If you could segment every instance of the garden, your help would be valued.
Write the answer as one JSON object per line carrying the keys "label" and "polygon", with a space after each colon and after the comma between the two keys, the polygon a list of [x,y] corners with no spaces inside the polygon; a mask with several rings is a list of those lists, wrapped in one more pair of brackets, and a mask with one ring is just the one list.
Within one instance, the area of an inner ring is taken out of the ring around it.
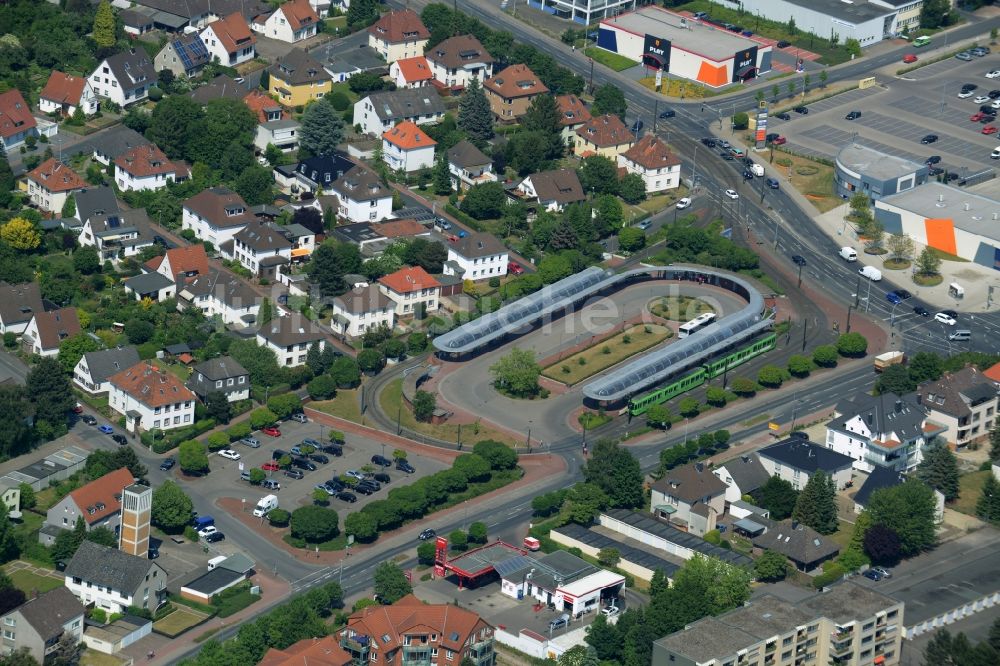
{"label": "garden", "polygon": [[670,329],[662,325],[647,324],[633,326],[626,330],[607,338],[571,355],[556,361],[545,368],[541,374],[555,381],[571,386],[578,383],[668,339],[674,334]]}

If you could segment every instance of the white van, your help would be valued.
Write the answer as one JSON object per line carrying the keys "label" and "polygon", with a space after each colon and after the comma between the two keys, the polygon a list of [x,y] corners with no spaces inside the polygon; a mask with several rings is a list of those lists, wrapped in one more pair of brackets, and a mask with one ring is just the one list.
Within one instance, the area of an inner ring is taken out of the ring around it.
{"label": "white van", "polygon": [[991,154],[991,159],[1000,159],[1000,146],[999,146],[993,150]]}
{"label": "white van", "polygon": [[253,511],[252,515],[256,517],[263,517],[272,510],[278,508],[278,499],[276,495],[271,494],[262,498],[257,504]]}
{"label": "white van", "polygon": [[764,173],[764,168],[759,164],[754,163],[750,167],[751,172],[757,177],[763,177]]}
{"label": "white van", "polygon": [[971,339],[971,331],[963,329],[960,329],[955,331],[948,336],[949,341],[967,341]]}
{"label": "white van", "polygon": [[847,247],[842,247],[839,252],[839,256],[848,262],[852,262],[857,260],[857,252],[853,248]]}
{"label": "white van", "polygon": [[866,266],[858,270],[859,274],[873,281],[879,281],[882,279],[882,275],[880,271],[872,266]]}

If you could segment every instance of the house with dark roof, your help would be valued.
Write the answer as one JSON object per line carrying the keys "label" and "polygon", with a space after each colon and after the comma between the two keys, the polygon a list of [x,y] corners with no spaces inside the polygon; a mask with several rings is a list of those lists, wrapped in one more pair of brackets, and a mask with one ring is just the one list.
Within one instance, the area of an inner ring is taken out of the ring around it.
{"label": "house with dark roof", "polygon": [[420,125],[439,122],[444,118],[446,107],[437,92],[425,88],[410,88],[372,93],[355,103],[353,119],[354,123],[360,126],[362,131],[371,136],[380,137],[388,130],[400,123],[408,120]]}
{"label": "house with dark roof", "polygon": [[474,36],[468,34],[451,37],[426,50],[424,54],[430,64],[434,78],[434,86],[454,93],[459,92],[469,85],[474,78],[480,83],[494,74],[494,60],[491,55]]}
{"label": "house with dark roof", "polygon": [[440,285],[437,280],[421,267],[404,267],[391,274],[379,278],[378,282],[383,293],[395,303],[395,313],[397,317],[414,315],[417,310],[422,308],[424,312],[432,312],[438,309],[440,302]]}
{"label": "house with dark roof", "polygon": [[453,189],[460,190],[479,184],[497,181],[497,177],[493,170],[492,160],[470,142],[463,139],[447,151],[447,157],[451,179]]}
{"label": "house with dark roof", "polygon": [[67,635],[72,636],[74,644],[82,642],[85,608],[66,587],[60,586],[34,597],[17,607],[0,616],[0,626],[3,626],[3,653],[26,650],[39,664],[43,663],[50,654],[58,649],[60,640]]}
{"label": "house with dark roof", "polygon": [[808,438],[795,436],[760,449],[757,453],[761,463],[771,476],[778,476],[791,483],[796,490],[801,490],[816,471],[822,471],[833,479],[837,489],[843,489],[851,480],[851,473],[853,461],[850,457],[809,441]]}
{"label": "house with dark roof", "polygon": [[155,22],[151,15],[152,12],[141,7],[138,9],[120,9],[116,14],[121,21],[124,32],[130,36],[139,36],[155,29]]}
{"label": "house with dark roof", "polygon": [[717,518],[723,514],[725,507],[726,484],[716,476],[712,472],[705,464],[699,462],[668,470],[651,485],[651,512],[659,518],[668,521],[675,526],[697,536],[703,536],[707,532],[715,529]]}
{"label": "house with dark roof", "polygon": [[225,325],[245,327],[255,323],[262,296],[244,281],[228,270],[211,268],[207,273],[188,280],[177,292],[178,307],[197,307],[207,318],[218,317]]}
{"label": "house with dark roof", "polygon": [[385,326],[392,330],[395,322],[395,304],[375,285],[367,285],[359,287],[355,287],[333,299],[332,304],[331,328],[337,333],[351,337],[361,336],[369,329]]}
{"label": "house with dark roof", "polygon": [[149,89],[157,80],[157,75],[152,63],[145,50],[133,48],[113,55],[103,60],[88,78],[91,87],[98,96],[106,98],[122,107],[146,100]]}
{"label": "house with dark roof", "polygon": [[220,74],[204,85],[199,86],[190,93],[190,97],[196,102],[205,107],[211,100],[222,99],[242,99],[247,93],[246,83],[241,83],[226,75]]}
{"label": "house with dark roof", "polygon": [[233,67],[253,59],[256,55],[255,46],[256,40],[244,15],[238,12],[234,12],[210,23],[199,34],[212,60],[228,67]]}
{"label": "house with dark roof", "polygon": [[143,361],[109,377],[109,406],[125,417],[126,430],[132,433],[142,431],[175,429],[191,425],[194,421],[195,395],[174,375],[158,367],[149,361]]}
{"label": "house with dark roof", "polygon": [[[95,160],[106,166],[112,164],[120,156],[139,146],[151,144],[143,135],[123,125],[116,125],[110,128],[95,133],[91,138],[80,143],[79,146],[85,146]],[[102,186],[90,190],[110,189]]]}
{"label": "house with dark roof", "polygon": [[85,115],[93,115],[99,110],[99,101],[92,87],[86,78],[76,76],[53,70],[39,95],[39,110],[45,113],[57,113],[64,116],[72,116],[79,107]]}
{"label": "house with dark roof", "polygon": [[377,173],[364,166],[359,165],[352,168],[332,184],[331,188],[338,198],[340,205],[337,215],[353,222],[376,222],[390,217],[392,213],[392,190],[383,184]]}
{"label": "house with dark roof", "polygon": [[456,275],[465,280],[474,281],[506,276],[508,268],[509,251],[494,235],[483,232],[473,232],[448,244],[448,253],[444,271],[445,275]]}
{"label": "house with dark roof", "polygon": [[191,229],[200,240],[210,242],[217,248],[233,239],[236,234],[256,219],[240,195],[223,186],[219,186],[203,190],[182,203],[182,229]]}
{"label": "house with dark roof", "polygon": [[236,12],[248,20],[268,10],[268,5],[260,0],[137,0],[134,4],[139,5],[142,10],[147,12],[153,17],[157,28],[167,31],[177,31],[187,26],[203,28],[211,22]]}
{"label": "house with dark roof", "polygon": [[320,18],[308,0],[289,0],[270,13],[256,17],[253,21],[253,29],[266,37],[289,43],[294,43],[316,36]]}
{"label": "house with dark roof", "polygon": [[199,34],[191,34],[181,33],[169,36],[167,42],[154,58],[154,66],[157,71],[169,70],[177,77],[183,77],[190,78],[198,75],[212,59],[211,55]]}
{"label": "house with dark roof", "polygon": [[22,348],[28,353],[43,356],[58,356],[60,343],[65,340],[81,332],[81,328],[76,307],[66,307],[57,310],[42,312],[36,312],[23,333],[21,340]]}
{"label": "house with dark roof", "polygon": [[278,59],[268,70],[269,78],[269,94],[274,95],[283,106],[290,107],[303,106],[330,93],[332,86],[332,76],[326,71],[321,63],[303,49],[296,48]]}
{"label": "house with dark roof", "polygon": [[43,211],[59,215],[68,198],[75,192],[87,188],[87,183],[70,168],[52,156],[27,174],[28,194],[33,204]]}
{"label": "house with dark roof", "polygon": [[236,360],[228,356],[223,356],[208,360],[194,366],[191,376],[187,382],[187,386],[204,402],[209,393],[217,391],[225,394],[229,403],[249,398],[250,383],[249,374]]}
{"label": "house with dark roof", "polygon": [[[283,192],[294,195],[304,193],[318,194],[317,199],[328,195],[332,190],[332,184],[357,165],[342,153],[334,153],[329,155],[310,157],[294,165],[284,165],[275,167],[274,172],[275,181]],[[339,200],[332,208],[335,212],[339,209]]]}
{"label": "house with dark roof", "polygon": [[28,136],[38,136],[37,122],[32,114],[31,110],[18,89],[14,88],[0,94],[0,138],[3,144],[3,148],[8,151],[22,145]]}
{"label": "house with dark roof", "polygon": [[[855,512],[859,514],[866,508],[872,496],[876,491],[891,488],[904,483],[907,479],[907,475],[889,467],[876,466],[853,496]],[[945,499],[943,493],[933,488],[935,503],[935,520],[939,525],[943,519],[944,505]]]}
{"label": "house with dark roof", "polygon": [[395,10],[385,13],[372,25],[368,28],[368,45],[382,56],[387,63],[395,63],[400,60],[422,56],[431,33],[423,23],[418,14],[411,9],[406,8],[401,10]]}
{"label": "house with dark roof", "polygon": [[67,565],[65,572],[65,586],[84,605],[102,609],[109,613],[123,613],[130,605],[154,612],[167,598],[167,573],[159,564],[146,558],[135,556],[116,549],[85,540]]}
{"label": "house with dark roof", "polygon": [[532,71],[525,64],[513,64],[482,82],[485,95],[489,99],[492,112],[501,122],[512,123],[520,119],[526,112],[536,97],[549,93],[548,89]]}
{"label": "house with dark roof", "polygon": [[840,547],[832,538],[821,535],[810,527],[790,519],[774,523],[755,517],[755,521],[760,520],[768,523],[766,531],[753,538],[753,546],[761,551],[772,550],[785,556],[801,571],[810,572],[839,554]]}
{"label": "house with dark roof", "polygon": [[915,394],[900,396],[889,393],[873,396],[866,392],[861,392],[839,402],[836,407],[834,417],[826,426],[826,448],[851,457],[855,469],[869,473],[878,468],[886,468],[901,472],[912,471],[922,461],[924,447],[944,429],[928,423],[928,410],[918,402]]}
{"label": "house with dark roof", "polygon": [[753,493],[766,483],[770,476],[755,453],[742,455],[720,466],[713,468],[712,473],[726,484],[725,499],[727,505],[741,500],[743,496]]}
{"label": "house with dark roof", "polygon": [[677,188],[680,183],[681,162],[667,144],[652,133],[648,133],[636,142],[632,147],[618,155],[617,166],[630,174],[637,174],[642,177],[647,195]]}
{"label": "house with dark roof", "polygon": [[264,224],[255,220],[234,235],[231,247],[227,242],[220,247],[220,252],[225,258],[236,261],[254,275],[274,282],[279,267],[290,263],[293,243],[282,233],[278,225]]}
{"label": "house with dark roof", "polygon": [[126,293],[134,296],[135,300],[140,301],[147,299],[153,302],[158,302],[172,298],[176,295],[176,285],[174,281],[155,271],[138,274],[127,279],[122,283]]}
{"label": "house with dark roof", "polygon": [[28,325],[37,313],[43,313],[44,309],[40,293],[40,288],[38,282],[31,282],[12,285],[6,282],[0,282],[0,334],[11,332],[19,335],[24,333]]}
{"label": "house with dark roof", "polygon": [[[150,226],[150,222],[143,209],[133,209],[125,213],[119,212],[116,203],[113,209],[95,209],[82,223],[77,240],[80,245],[88,245],[96,247],[102,262],[109,261],[117,265],[122,259],[138,255],[143,248],[152,246],[154,234]],[[75,200],[80,201],[79,195]]]}
{"label": "house with dark roof", "polygon": [[280,366],[292,367],[304,364],[310,347],[317,343],[321,351],[328,345],[326,333],[307,318],[297,313],[287,316],[274,318],[258,330],[256,336],[257,344],[271,349],[275,354]]}
{"label": "house with dark roof", "polygon": [[583,101],[575,95],[571,94],[556,96],[557,107],[560,113],[560,125],[562,129],[561,135],[568,145],[572,146],[575,139],[576,129],[591,120],[592,116]]}
{"label": "house with dark roof", "polygon": [[117,535],[121,524],[122,495],[125,488],[133,484],[134,480],[130,471],[124,467],[113,471],[71,492],[47,510],[45,525],[58,529],[40,531],[39,541],[45,545],[52,545],[59,530],[73,530],[78,520],[82,518],[88,531],[100,527],[106,527]]}
{"label": "house with dark roof", "polygon": [[593,117],[576,129],[574,140],[574,154],[583,157],[594,155],[600,155],[616,161],[619,155],[625,152],[634,145],[636,138],[617,115],[607,114],[597,117]]}
{"label": "house with dark roof", "polygon": [[562,211],[568,204],[584,201],[586,197],[576,171],[571,169],[559,169],[534,173],[524,178],[517,186],[513,194],[525,200],[538,203],[539,207],[547,211]]}
{"label": "house with dark roof", "polygon": [[73,374],[73,383],[79,388],[92,395],[104,394],[109,390],[108,379],[113,375],[140,362],[136,346],[126,346],[85,353],[75,367]]}
{"label": "house with dark roof", "polygon": [[921,385],[917,390],[917,400],[928,412],[928,421],[944,427],[941,435],[950,447],[956,448],[983,441],[988,437],[998,415],[998,387],[974,367],[968,366],[959,371],[946,373],[938,380]]}

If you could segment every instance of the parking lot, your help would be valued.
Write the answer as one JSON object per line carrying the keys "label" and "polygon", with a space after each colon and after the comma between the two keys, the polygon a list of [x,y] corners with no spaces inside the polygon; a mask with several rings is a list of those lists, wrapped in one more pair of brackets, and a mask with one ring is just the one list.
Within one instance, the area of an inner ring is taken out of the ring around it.
{"label": "parking lot", "polygon": [[[1000,96],[1000,79],[987,79],[984,74],[1000,67],[1000,54],[994,53],[968,62],[952,58],[911,72],[905,77],[879,81],[879,86],[862,90],[858,89],[809,104],[809,115],[790,113],[790,119],[785,121],[771,117],[768,121],[768,131],[776,132],[788,138],[787,149],[797,153],[834,159],[841,148],[854,140],[881,151],[922,163],[930,156],[937,155],[942,158],[938,167],[953,170],[961,176],[996,166],[989,153],[1000,144],[1000,136],[981,134],[985,124],[969,120],[983,103],[974,103],[975,97],[996,90],[995,96]],[[963,99],[956,97],[965,83],[978,85],[973,96]],[[937,141],[921,145],[921,139],[928,134],[938,135]],[[863,112],[861,117],[850,121],[844,117],[854,110]],[[1000,121],[986,123],[1000,127]]]}
{"label": "parking lot", "polygon": [[[283,470],[266,471],[267,478],[280,482],[280,490],[269,490],[260,486],[254,486],[240,478],[241,472],[259,468],[271,461],[276,448],[286,452],[307,438],[315,439],[325,444],[329,441],[329,428],[314,422],[303,423],[284,421],[279,424],[281,437],[272,437],[258,431],[252,434],[262,445],[257,449],[235,442],[231,448],[242,456],[238,462],[216,455],[209,456],[213,482],[219,484],[223,492],[231,490],[233,496],[246,498],[248,509],[260,497],[273,492],[278,495],[280,506],[288,510],[311,503],[314,487],[335,477],[340,477],[350,470],[360,470],[371,463],[372,455],[382,455],[391,460],[394,448],[372,439],[347,434],[342,457],[324,453],[329,459],[329,463],[314,462],[316,471],[300,470],[304,478],[296,479],[287,476]],[[446,468],[441,462],[410,453],[407,459],[416,471],[410,475],[391,467],[384,471],[391,479],[390,484],[383,483],[381,490],[367,496],[358,492],[353,493],[357,498],[356,503],[349,503],[334,497],[330,497],[331,507],[355,511],[374,499],[385,499],[388,490]]]}

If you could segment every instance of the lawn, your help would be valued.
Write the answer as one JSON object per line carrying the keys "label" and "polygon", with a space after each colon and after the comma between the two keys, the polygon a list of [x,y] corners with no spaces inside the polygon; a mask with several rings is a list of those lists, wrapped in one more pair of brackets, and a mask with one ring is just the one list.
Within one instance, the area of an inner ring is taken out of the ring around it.
{"label": "lawn", "polygon": [[714,308],[706,302],[700,299],[686,296],[667,296],[656,300],[649,308],[652,315],[671,321],[686,322],[705,312],[715,312]]}
{"label": "lawn", "polygon": [[682,185],[669,193],[653,195],[648,197],[639,203],[633,205],[625,204],[624,211],[626,219],[634,220],[652,215],[665,209],[675,204],[677,200],[688,195],[687,188]]}
{"label": "lawn", "polygon": [[833,186],[834,174],[834,168],[811,159],[775,150],[773,157],[773,163],[772,168],[782,171],[785,176],[790,178],[791,184],[811,202],[820,212],[825,213],[843,204],[843,200],[835,195]]}
{"label": "lawn", "polygon": [[396,379],[384,388],[380,396],[380,402],[384,413],[390,417],[398,413],[400,417],[400,424],[407,429],[446,441],[457,442],[460,426],[462,431],[462,443],[470,445],[481,440],[491,439],[515,446],[522,443],[520,437],[516,438],[506,431],[496,428],[490,424],[479,422],[461,425],[448,423],[438,425],[416,421],[412,411],[402,399],[402,379]]}
{"label": "lawn", "polygon": [[591,47],[584,50],[584,53],[595,61],[617,72],[623,71],[630,68],[638,65],[639,63],[618,54],[596,47]]}
{"label": "lawn", "polygon": [[[716,91],[712,91],[702,84],[682,79],[662,79],[660,93],[665,96],[674,98],[683,99],[687,98],[699,99],[713,96],[720,93],[729,91],[728,87],[723,87]],[[645,77],[639,80],[640,84],[652,91],[655,91],[655,77]]]}
{"label": "lawn", "polygon": [[64,582],[62,578],[56,578],[48,576],[43,576],[24,570],[18,570],[10,573],[9,576],[16,587],[30,597],[33,590],[37,590],[40,594],[62,586]]}
{"label": "lawn", "polygon": [[568,357],[559,360],[544,369],[542,375],[569,385],[573,385],[667,339],[672,336],[672,331],[666,327],[657,325],[636,326],[597,343]]}
{"label": "lawn", "polygon": [[362,417],[357,389],[339,389],[335,397],[329,400],[317,401],[311,402],[309,406],[323,412],[352,422],[361,423]]}
{"label": "lawn", "polygon": [[959,498],[953,503],[946,506],[964,514],[976,516],[976,505],[981,495],[983,486],[986,479],[992,472],[988,470],[986,471],[978,471],[962,475],[959,481]]}
{"label": "lawn", "polygon": [[164,618],[153,623],[153,629],[158,633],[173,638],[201,623],[206,619],[206,615],[195,610],[184,606],[175,604],[175,610]]}
{"label": "lawn", "polygon": [[850,543],[854,529],[853,525],[843,520],[838,520],[838,531],[830,535],[828,537],[840,546],[842,553],[847,548]]}
{"label": "lawn", "polygon": [[260,594],[252,594],[250,590],[251,586],[248,581],[236,587],[228,589],[217,595],[212,598],[212,602],[218,609],[218,617],[223,618],[228,617],[238,612],[260,600]]}

